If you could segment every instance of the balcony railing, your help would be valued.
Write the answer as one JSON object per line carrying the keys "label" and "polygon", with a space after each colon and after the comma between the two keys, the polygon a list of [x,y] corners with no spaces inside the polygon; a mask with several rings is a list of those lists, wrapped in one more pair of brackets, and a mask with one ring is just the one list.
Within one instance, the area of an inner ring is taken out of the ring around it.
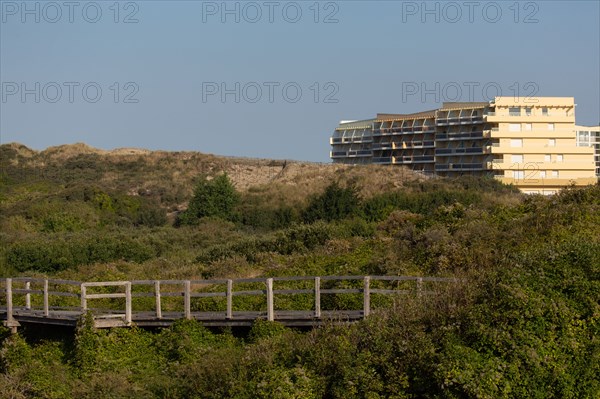
{"label": "balcony railing", "polygon": [[331,154],[331,158],[336,158],[347,157],[348,154],[347,151],[332,151]]}
{"label": "balcony railing", "polygon": [[468,148],[446,148],[436,149],[435,152],[436,155],[446,156],[451,155],[457,155],[468,154],[473,155],[491,153],[491,147],[470,147]]}
{"label": "balcony railing", "polygon": [[486,137],[483,131],[477,131],[475,132],[459,132],[443,133],[439,133],[435,135],[436,140],[458,140],[475,139],[482,138]]}
{"label": "balcony railing", "polygon": [[448,164],[435,164],[435,171],[465,171],[484,170],[484,163],[450,163]]}
{"label": "balcony railing", "polygon": [[392,162],[392,157],[374,157],[372,161],[376,164],[391,164]]}
{"label": "balcony railing", "polygon": [[372,151],[370,150],[358,150],[356,151],[348,151],[348,157],[359,157],[372,156]]}

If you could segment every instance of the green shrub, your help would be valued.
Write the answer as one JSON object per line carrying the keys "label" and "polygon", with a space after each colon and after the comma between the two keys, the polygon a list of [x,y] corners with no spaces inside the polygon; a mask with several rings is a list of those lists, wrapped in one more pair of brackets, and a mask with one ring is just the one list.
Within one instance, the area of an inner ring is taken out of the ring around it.
{"label": "green shrub", "polygon": [[178,223],[182,225],[190,225],[197,224],[198,220],[204,217],[214,217],[226,220],[232,220],[234,217],[233,211],[235,206],[239,200],[239,196],[227,174],[222,174],[209,181],[205,176],[198,182],[192,198],[188,204],[188,209],[179,216]]}
{"label": "green shrub", "polygon": [[345,219],[354,216],[359,211],[360,203],[357,189],[351,186],[344,188],[337,183],[333,183],[326,187],[325,191],[320,195],[313,197],[304,211],[302,217],[305,222],[310,223],[319,220],[324,220],[328,221]]}

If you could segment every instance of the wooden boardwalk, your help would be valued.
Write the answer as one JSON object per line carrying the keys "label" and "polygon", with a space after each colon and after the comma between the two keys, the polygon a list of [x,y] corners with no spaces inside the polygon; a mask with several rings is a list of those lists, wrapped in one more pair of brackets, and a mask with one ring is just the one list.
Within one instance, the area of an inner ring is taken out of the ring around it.
{"label": "wooden boardwalk", "polygon": [[96,328],[125,327],[135,325],[142,327],[166,327],[181,319],[195,319],[210,327],[249,327],[257,319],[276,321],[288,326],[317,326],[325,322],[345,323],[357,321],[368,316],[373,309],[396,300],[401,300],[401,295],[423,295],[432,293],[435,286],[440,283],[452,283],[458,280],[449,278],[402,276],[300,276],[294,277],[206,280],[150,280],[95,282],[82,282],[66,280],[31,278],[24,277],[0,279],[0,320],[14,332],[23,324],[75,326],[82,315],[91,312]]}

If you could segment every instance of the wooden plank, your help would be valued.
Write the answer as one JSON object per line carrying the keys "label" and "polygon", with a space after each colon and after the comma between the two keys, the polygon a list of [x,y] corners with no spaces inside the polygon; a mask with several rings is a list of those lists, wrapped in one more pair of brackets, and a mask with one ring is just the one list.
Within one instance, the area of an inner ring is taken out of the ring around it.
{"label": "wooden plank", "polygon": [[399,294],[409,294],[412,292],[408,290],[404,290],[384,289],[375,289],[371,288],[370,291],[373,294],[384,294],[388,295]]}
{"label": "wooden plank", "polygon": [[276,294],[290,295],[303,294],[311,294],[315,291],[311,289],[298,289],[294,290],[290,289],[285,289],[281,290],[274,290],[273,293]]}
{"label": "wooden plank", "polygon": [[126,298],[126,293],[106,293],[102,294],[88,294],[86,295],[86,299],[100,299],[121,298]]}
{"label": "wooden plank", "polygon": [[326,294],[354,294],[361,293],[364,291],[361,289],[323,289],[322,288],[321,293]]}
{"label": "wooden plank", "polygon": [[132,306],[131,287],[131,283],[127,282],[125,286],[126,302],[125,306],[126,308],[125,323],[126,321],[127,325],[131,325],[132,319]]}
{"label": "wooden plank", "polygon": [[108,282],[86,282],[81,284],[87,287],[98,287],[117,286],[124,286],[128,284],[130,284],[130,282],[126,281],[112,281]]}
{"label": "wooden plank", "polygon": [[6,291],[7,313],[7,322],[10,323],[13,319],[13,305],[12,284],[12,279],[10,278],[6,278]]}
{"label": "wooden plank", "polygon": [[364,276],[323,276],[322,275],[321,280],[325,281],[338,280],[363,280]]}
{"label": "wooden plank", "polygon": [[[43,291],[41,290],[33,290],[29,288],[19,289],[17,289],[13,288],[12,291],[13,294],[25,294],[26,296],[26,303],[27,301],[27,297],[31,294],[43,294]],[[28,283],[26,283],[26,287]]]}
{"label": "wooden plank", "polygon": [[80,287],[81,297],[81,308],[83,312],[87,311],[87,308],[86,287],[84,283],[82,283]]}
{"label": "wooden plank", "polygon": [[207,292],[203,293],[193,293],[192,292],[191,297],[225,297],[226,295],[226,293],[222,292]]}
{"label": "wooden plank", "polygon": [[177,291],[179,292],[162,292],[161,295],[163,297],[181,297],[185,295],[186,294],[182,291]]}
{"label": "wooden plank", "polygon": [[270,321],[274,321],[274,304],[273,283],[273,279],[269,277],[266,281],[267,289],[267,293],[266,297],[267,301],[267,320]]}
{"label": "wooden plank", "polygon": [[132,292],[131,296],[135,298],[140,297],[155,297],[155,293],[153,292]]}
{"label": "wooden plank", "polygon": [[48,284],[48,280],[46,279],[45,278],[44,283],[43,290],[44,314],[47,318],[49,315],[49,301]]}
{"label": "wooden plank", "polygon": [[226,297],[227,305],[226,318],[228,319],[232,319],[233,317],[232,295],[233,289],[233,280],[229,279],[228,281],[227,279],[227,286]]}
{"label": "wooden plank", "polygon": [[161,295],[161,290],[160,285],[161,287],[161,283],[159,280],[155,280],[157,281],[154,281],[155,307],[156,317],[159,319],[163,318],[162,317]]}
{"label": "wooden plank", "polygon": [[316,318],[320,318],[321,316],[321,298],[320,281],[320,277],[315,277],[314,280],[314,286],[315,306],[315,310],[314,317]]}
{"label": "wooden plank", "polygon": [[368,317],[370,312],[370,278],[369,276],[365,276],[363,282],[363,314],[364,318]]}
{"label": "wooden plank", "polygon": [[186,280],[184,286],[185,287],[184,292],[184,308],[185,318],[187,319],[191,319],[191,299],[190,294],[191,284],[189,280]]}
{"label": "wooden plank", "polygon": [[31,288],[31,282],[29,281],[28,280],[25,284],[25,289],[27,292],[25,297],[25,301],[26,305],[25,305],[27,309],[31,309],[31,294],[29,291]]}
{"label": "wooden plank", "polygon": [[276,281],[309,281],[314,280],[315,277],[313,276],[294,276],[290,277],[274,277],[273,280]]}

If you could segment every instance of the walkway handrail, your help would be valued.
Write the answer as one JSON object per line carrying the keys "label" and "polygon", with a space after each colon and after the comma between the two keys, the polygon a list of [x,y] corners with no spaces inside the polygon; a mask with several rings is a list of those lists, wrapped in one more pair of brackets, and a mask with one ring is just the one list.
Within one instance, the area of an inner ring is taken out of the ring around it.
{"label": "walkway handrail", "polygon": [[[125,325],[131,325],[136,315],[151,312],[156,320],[163,319],[164,304],[163,299],[171,297],[183,297],[183,309],[182,316],[187,319],[193,319],[192,304],[192,298],[225,298],[225,310],[222,315],[223,320],[233,320],[236,316],[234,309],[234,296],[261,296],[266,299],[262,306],[266,306],[266,318],[271,321],[276,320],[275,296],[307,294],[313,297],[310,317],[318,319],[322,317],[321,295],[350,294],[362,294],[362,309],[354,309],[366,318],[372,311],[371,300],[373,294],[386,295],[402,293],[414,293],[417,297],[430,292],[424,290],[424,283],[459,282],[454,278],[407,276],[293,276],[284,277],[196,280],[141,280],[98,282],[83,282],[68,280],[21,277],[0,279],[0,317],[5,319],[5,325],[12,327],[19,324],[15,320],[15,311],[21,316],[52,318],[62,312],[81,314],[91,310],[97,318],[121,318]],[[100,309],[89,306],[88,302],[98,300],[121,300],[119,308]],[[154,298],[153,305],[146,304],[144,310],[134,311],[133,301],[142,298]],[[72,297],[71,306],[65,306],[64,300],[57,306],[51,306],[51,298],[55,297]],[[287,283],[299,283],[301,288],[293,287],[275,287]],[[406,287],[406,283],[401,290],[400,285],[406,282],[414,283],[414,288]],[[390,287],[390,283],[396,283],[396,287]],[[282,312],[292,311],[281,309]]]}

